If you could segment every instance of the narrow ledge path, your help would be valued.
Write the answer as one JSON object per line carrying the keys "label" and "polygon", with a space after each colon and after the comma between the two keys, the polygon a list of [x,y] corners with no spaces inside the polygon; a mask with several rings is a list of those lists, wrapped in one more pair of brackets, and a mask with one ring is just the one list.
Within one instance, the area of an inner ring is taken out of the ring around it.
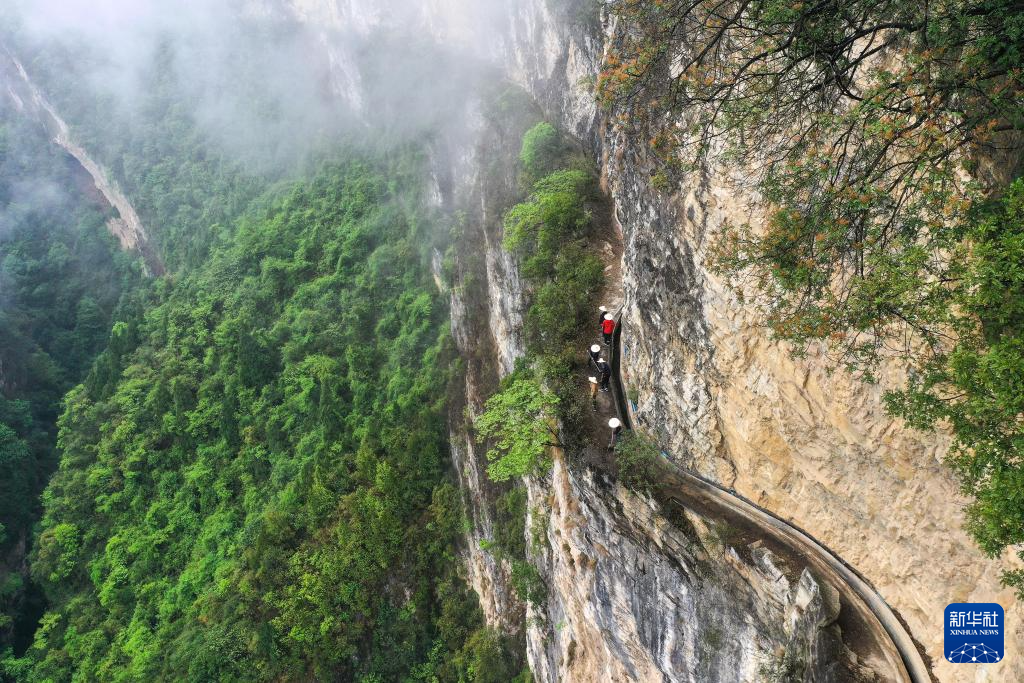
{"label": "narrow ledge path", "polygon": [[[879,593],[854,569],[839,556],[803,530],[731,490],[677,466],[662,453],[659,465],[667,498],[712,518],[730,520],[758,533],[776,554],[805,563],[823,580],[835,587],[841,594],[841,613],[846,612],[847,622],[852,618],[866,627],[868,632],[854,635],[874,642],[877,655],[886,661],[897,680],[913,683],[930,683],[937,681],[912,635]],[[632,414],[626,398],[621,375],[622,341],[622,308],[615,313],[616,324],[611,355],[612,377],[612,394],[616,411],[625,429],[632,429]]]}

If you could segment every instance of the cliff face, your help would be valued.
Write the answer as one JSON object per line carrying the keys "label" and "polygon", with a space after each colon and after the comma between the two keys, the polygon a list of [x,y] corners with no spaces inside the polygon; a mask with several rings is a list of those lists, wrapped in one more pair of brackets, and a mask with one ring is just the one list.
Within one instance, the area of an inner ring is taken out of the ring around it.
{"label": "cliff face", "polygon": [[[915,433],[886,414],[880,400],[885,388],[899,384],[900,368],[886,368],[878,385],[868,386],[840,371],[831,373],[820,349],[812,349],[805,359],[794,359],[785,345],[772,341],[753,314],[708,267],[707,246],[725,221],[758,221],[758,198],[743,190],[738,172],[717,169],[707,175],[693,174],[666,194],[650,186],[651,168],[641,145],[618,130],[601,128],[592,110],[579,105],[591,82],[580,77],[580,64],[596,63],[593,38],[584,28],[549,21],[550,10],[537,1],[526,24],[545,27],[536,34],[512,34],[511,69],[565,127],[596,143],[594,154],[602,160],[625,240],[623,261],[625,380],[638,396],[636,418],[641,427],[656,434],[674,460],[730,487],[804,528],[860,571],[898,612],[933,660],[935,674],[942,680],[1012,680],[1024,678],[1022,609],[1009,590],[1000,589],[997,564],[984,558],[962,530],[962,499],[952,476],[940,462],[948,441],[941,435]],[[943,610],[948,602],[1000,602],[1007,610],[1007,659],[1000,665],[961,667],[945,663],[942,652]],[[536,75],[519,55],[549,53],[536,61],[550,70]],[[618,29],[605,25],[607,39]]]}
{"label": "cliff face", "polygon": [[[388,24],[398,12],[414,12],[418,28],[493,63],[531,94],[547,116],[584,141],[599,162],[623,233],[624,379],[635,392],[637,425],[657,436],[673,460],[729,487],[807,530],[861,572],[902,617],[930,657],[940,680],[1006,680],[1024,677],[1019,658],[1020,630],[1007,635],[1007,661],[999,665],[957,668],[942,661],[942,609],[950,601],[998,601],[1006,607],[1011,628],[1020,629],[1021,607],[999,586],[997,565],[983,558],[960,528],[962,499],[941,461],[947,443],[942,436],[916,434],[886,415],[879,399],[885,387],[899,380],[899,368],[889,369],[878,386],[867,386],[841,372],[830,373],[818,349],[799,360],[755,325],[755,317],[708,268],[707,246],[726,219],[758,220],[758,203],[727,170],[691,175],[667,193],[654,190],[641,144],[602,122],[591,92],[606,42],[618,30],[593,4],[539,0],[500,3],[467,14],[466,3],[449,0],[416,5],[296,0],[287,4],[295,14],[325,25],[324,44],[332,45],[330,29],[346,23],[368,29]],[[531,665],[540,680],[754,680],[768,653],[793,650],[814,661],[829,623],[828,590],[799,572],[777,585],[768,556],[721,555],[703,566],[727,590],[711,591],[693,572],[696,555],[715,556],[698,541],[694,547],[646,500],[602,482],[598,475],[560,462],[548,480],[530,482],[531,525],[545,528],[544,542],[532,550],[550,590],[547,605],[531,608],[528,644]],[[484,157],[495,154],[476,146],[489,125],[483,124],[461,143],[465,171],[447,187],[451,204],[470,208],[462,240],[480,257],[461,271],[452,299],[453,333],[468,360],[464,402],[473,414],[521,350],[518,333],[523,291],[513,264],[500,248],[500,213],[513,179],[499,173],[502,193],[489,196]],[[460,410],[453,418],[453,454],[473,522],[467,550],[468,573],[492,622],[512,626],[522,607],[509,591],[507,569],[478,547],[493,526],[483,456],[465,433]],[[825,601],[812,610],[816,627],[794,625],[793,609],[810,595]],[[689,527],[712,529],[715,521],[690,512]],[[809,676],[819,676],[846,655],[822,659]],[[499,31],[482,42],[471,21]],[[515,136],[507,130],[502,154],[512,154]]]}
{"label": "cliff face", "polygon": [[[467,151],[465,172],[438,184],[441,201],[461,218],[461,234],[455,250],[450,297],[452,334],[465,366],[448,407],[452,460],[470,525],[463,551],[468,580],[476,592],[488,623],[511,633],[521,632],[526,608],[511,588],[510,566],[483,547],[495,537],[495,505],[501,490],[487,478],[485,448],[475,441],[468,424],[472,417],[481,414],[485,400],[497,389],[500,378],[512,372],[515,360],[523,355],[521,329],[524,295],[516,264],[501,247],[502,213],[514,196],[517,181],[514,162],[520,138],[528,123],[528,112],[520,110],[503,116],[492,112],[475,119],[475,136]],[[464,144],[454,140],[443,152],[434,154],[438,177],[444,177],[452,151]]]}
{"label": "cliff face", "polygon": [[667,510],[584,467],[568,465],[564,457],[559,457],[550,476],[530,482],[531,528],[537,530],[532,549],[550,591],[545,605],[531,610],[528,643],[529,660],[537,681],[743,681],[766,680],[845,681],[897,680],[886,662],[875,653],[858,658],[844,642],[839,595],[806,568],[783,562],[762,544],[735,536],[736,528],[683,507]]}
{"label": "cliff face", "polygon": [[[528,481],[527,551],[546,585],[546,600],[526,606],[511,587],[510,565],[483,547],[495,538],[495,503],[502,490],[487,479],[485,449],[474,440],[467,425],[523,352],[521,326],[525,297],[515,261],[501,248],[502,214],[517,197],[516,161],[520,137],[537,115],[529,106],[503,104],[481,114],[472,133],[475,146],[468,156],[455,152],[459,142],[434,148],[436,197],[463,220],[455,254],[451,295],[452,333],[465,363],[465,373],[452,398],[450,420],[453,462],[471,524],[463,552],[468,577],[489,622],[511,633],[525,631],[529,663],[537,681],[654,680],[685,681],[757,680],[786,670],[806,680],[885,680],[891,663],[875,652],[859,659],[842,640],[840,597],[801,563],[780,561],[769,549],[729,535],[732,528],[722,520],[679,507],[671,520],[653,501],[615,485],[585,465],[558,457],[552,474]],[[448,159],[463,159],[453,177],[447,173]]]}
{"label": "cliff face", "polygon": [[727,217],[744,218],[752,205],[723,177],[699,180],[663,201],[643,185],[643,164],[628,150],[613,180],[628,237],[624,267],[628,318],[624,327],[627,380],[638,393],[637,421],[658,433],[677,461],[725,484],[806,529],[864,574],[901,616],[932,657],[939,680],[1002,680],[1007,668],[1024,666],[1009,659],[1021,643],[1021,633],[1008,635],[1004,671],[968,671],[942,661],[943,608],[950,602],[1000,602],[1011,616],[1022,613],[1010,590],[1000,590],[998,566],[984,558],[961,528],[963,502],[952,477],[941,462],[946,440],[941,436],[915,434],[886,414],[880,400],[885,387],[898,380],[898,369],[889,368],[879,386],[866,386],[840,372],[831,373],[819,349],[796,361],[785,346],[770,340],[722,281],[709,273],[703,246]]}

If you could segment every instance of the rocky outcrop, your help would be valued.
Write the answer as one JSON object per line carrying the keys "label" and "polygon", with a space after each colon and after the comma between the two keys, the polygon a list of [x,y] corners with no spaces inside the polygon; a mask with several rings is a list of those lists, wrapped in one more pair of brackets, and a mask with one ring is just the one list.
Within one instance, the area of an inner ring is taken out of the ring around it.
{"label": "rocky outcrop", "polygon": [[839,625],[840,603],[834,588],[818,580],[807,568],[786,564],[757,541],[750,543],[727,524],[681,507],[673,509],[671,522],[652,500],[614,484],[589,468],[568,466],[564,457],[557,457],[551,476],[530,483],[530,528],[535,530],[532,551],[550,590],[547,603],[531,610],[528,645],[532,672],[539,681],[725,681],[792,680],[818,681],[897,680],[875,672],[845,647]]}
{"label": "rocky outcrop", "polygon": [[75,159],[89,176],[98,192],[111,210],[107,223],[108,229],[118,240],[122,249],[135,251],[141,255],[150,274],[158,275],[163,272],[163,266],[155,252],[150,246],[145,230],[140,219],[131,203],[113,179],[74,138],[68,125],[31,79],[22,64],[4,48],[0,47],[0,74],[7,96],[11,98],[17,110],[36,121],[47,130],[53,142]]}

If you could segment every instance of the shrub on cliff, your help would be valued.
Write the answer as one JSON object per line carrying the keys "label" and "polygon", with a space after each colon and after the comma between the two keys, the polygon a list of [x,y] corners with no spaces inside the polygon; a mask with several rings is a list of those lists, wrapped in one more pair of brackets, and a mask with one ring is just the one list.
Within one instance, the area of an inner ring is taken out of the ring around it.
{"label": "shrub on cliff", "polygon": [[520,158],[527,176],[533,179],[540,178],[555,170],[560,164],[566,150],[566,146],[557,130],[550,123],[540,122],[525,133],[522,144]]}
{"label": "shrub on cliff", "polygon": [[559,445],[555,419],[559,400],[523,370],[508,377],[499,392],[487,400],[484,413],[474,421],[478,436],[485,439],[494,439],[494,445],[486,452],[490,464],[487,469],[488,475],[493,481],[503,481],[533,473],[550,467],[549,448]]}

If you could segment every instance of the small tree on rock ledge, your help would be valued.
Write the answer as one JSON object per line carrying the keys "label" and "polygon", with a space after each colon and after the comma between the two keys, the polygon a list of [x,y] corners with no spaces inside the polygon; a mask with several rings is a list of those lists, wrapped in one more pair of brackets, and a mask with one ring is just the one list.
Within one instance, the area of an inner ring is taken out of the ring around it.
{"label": "small tree on rock ledge", "polygon": [[537,380],[516,372],[507,379],[501,391],[486,401],[484,413],[476,419],[475,424],[479,439],[495,438],[495,443],[487,452],[489,478],[499,482],[549,468],[551,464],[547,449],[560,446],[556,429],[556,411],[559,401],[558,397],[543,388]]}

